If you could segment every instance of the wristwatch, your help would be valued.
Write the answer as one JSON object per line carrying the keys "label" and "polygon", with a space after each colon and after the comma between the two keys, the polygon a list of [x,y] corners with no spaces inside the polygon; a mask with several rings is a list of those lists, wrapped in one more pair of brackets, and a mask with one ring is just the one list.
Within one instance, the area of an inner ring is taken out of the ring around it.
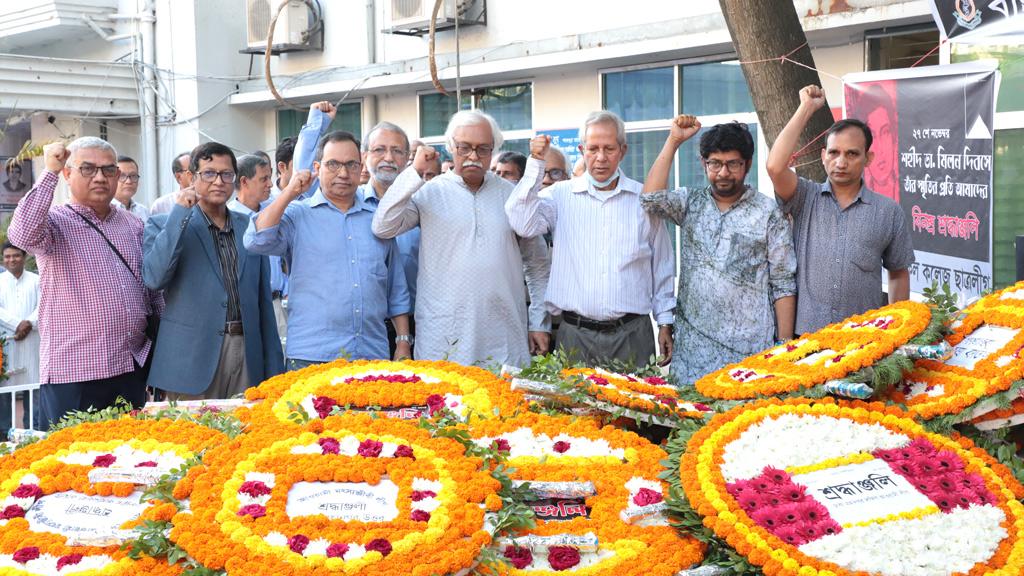
{"label": "wristwatch", "polygon": [[408,342],[410,346],[414,346],[414,336],[410,335],[397,335],[395,339],[395,343],[402,342]]}

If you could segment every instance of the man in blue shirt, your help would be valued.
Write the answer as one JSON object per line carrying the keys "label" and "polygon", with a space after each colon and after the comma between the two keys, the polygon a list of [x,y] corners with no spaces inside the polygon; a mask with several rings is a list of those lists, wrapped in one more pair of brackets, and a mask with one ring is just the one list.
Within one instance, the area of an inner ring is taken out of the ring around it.
{"label": "man in blue shirt", "polygon": [[[304,170],[295,173],[283,192],[251,222],[245,236],[246,248],[257,253],[284,256],[290,261],[289,312],[287,346],[288,368],[293,370],[347,355],[353,358],[379,359],[389,357],[384,319],[391,318],[399,337],[409,335],[410,298],[396,242],[376,238],[370,229],[375,208],[357,194],[359,174],[362,165],[358,140],[349,132],[337,131],[326,135],[318,145],[314,167],[323,186],[307,200],[293,201],[309,189],[311,174]],[[407,339],[398,342],[395,358],[409,357],[411,350]]]}

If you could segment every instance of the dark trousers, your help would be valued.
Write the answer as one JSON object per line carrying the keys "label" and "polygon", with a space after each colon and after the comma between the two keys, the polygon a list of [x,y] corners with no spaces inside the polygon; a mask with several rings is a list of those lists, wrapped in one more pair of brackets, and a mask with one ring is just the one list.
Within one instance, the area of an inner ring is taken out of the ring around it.
{"label": "dark trousers", "polygon": [[[385,324],[387,329],[387,333],[389,349],[389,359],[394,358],[396,347],[395,337],[398,335],[391,319],[385,319]],[[409,321],[410,335],[415,335],[415,323],[412,313],[409,316]]]}
{"label": "dark trousers", "polygon": [[91,408],[102,409],[113,405],[115,400],[120,397],[130,403],[133,408],[142,408],[147,401],[146,385],[149,369],[149,361],[146,366],[140,367],[136,364],[133,371],[112,377],[84,382],[42,385],[39,390],[40,401],[44,423],[47,427],[57,423],[66,413],[73,411],[83,411]]}
{"label": "dark trousers", "polygon": [[629,363],[637,367],[647,366],[656,352],[656,348],[652,324],[649,317],[641,316],[620,327],[609,330],[596,330],[580,327],[563,320],[558,329],[558,347],[566,352],[572,360],[580,361],[590,366],[605,366],[612,360]]}

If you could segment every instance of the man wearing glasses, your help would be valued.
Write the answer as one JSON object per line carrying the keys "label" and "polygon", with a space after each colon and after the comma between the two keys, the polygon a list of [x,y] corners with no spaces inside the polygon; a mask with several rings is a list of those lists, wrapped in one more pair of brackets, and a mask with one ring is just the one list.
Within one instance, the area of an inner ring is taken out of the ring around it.
{"label": "man wearing glasses", "polygon": [[790,225],[773,200],[744,183],[751,168],[755,142],[746,125],[734,122],[710,127],[700,138],[700,156],[709,184],[706,188],[667,190],[668,178],[679,147],[702,129],[696,117],[684,115],[674,120],[664,147],[648,173],[641,202],[647,211],[680,225],[680,270],[675,319],[675,347],[671,371],[678,386],[688,386],[704,375],[771,346],[775,340],[790,340],[793,336],[796,300],[796,261]]}
{"label": "man wearing glasses", "polygon": [[[445,173],[426,182],[423,174],[436,160],[438,152],[428,145],[419,148],[412,165],[398,176],[387,195],[382,198],[373,222],[373,232],[383,238],[393,238],[419,225],[421,232],[420,262],[415,316],[417,328],[416,358],[431,360],[447,359],[467,365],[501,363],[526,366],[532,353],[546,353],[550,340],[550,322],[541,306],[548,273],[547,249],[542,238],[524,239],[513,234],[502,209],[514,186],[488,170],[493,152],[504,139],[494,119],[474,109],[455,113],[446,130],[447,148],[455,157],[454,172]],[[528,313],[524,289],[524,269],[531,305]]]}
{"label": "man wearing glasses", "polygon": [[149,216],[147,207],[132,200],[137,193],[140,176],[138,165],[135,160],[127,156],[119,156],[117,162],[118,167],[120,171],[112,205],[125,209],[136,216],[145,223]]}
{"label": "man wearing glasses", "polygon": [[358,139],[346,131],[333,131],[324,136],[318,144],[313,166],[319,176],[320,188],[306,200],[294,201],[308,190],[312,177],[308,170],[297,171],[280,195],[251,221],[245,235],[245,247],[255,253],[287,257],[290,263],[289,321],[286,343],[287,367],[292,370],[346,356],[355,359],[384,359],[389,355],[385,319],[390,318],[399,334],[394,358],[411,357],[409,324],[410,298],[397,244],[394,240],[380,240],[371,232],[371,223],[375,208],[357,193],[362,164]]}
{"label": "man wearing glasses", "polygon": [[[142,222],[136,217],[110,207],[119,175],[116,150],[107,142],[96,137],[82,137],[66,146],[58,141],[44,147],[45,169],[35,187],[22,199],[14,213],[8,232],[9,241],[35,255],[39,263],[41,291],[39,311],[41,405],[46,425],[56,423],[67,411],[110,407],[119,396],[138,408],[146,402],[145,385],[153,343],[146,337],[147,315],[162,312],[163,300],[159,293],[148,290],[142,282]],[[54,191],[61,173],[69,185],[71,202],[51,207]]]}

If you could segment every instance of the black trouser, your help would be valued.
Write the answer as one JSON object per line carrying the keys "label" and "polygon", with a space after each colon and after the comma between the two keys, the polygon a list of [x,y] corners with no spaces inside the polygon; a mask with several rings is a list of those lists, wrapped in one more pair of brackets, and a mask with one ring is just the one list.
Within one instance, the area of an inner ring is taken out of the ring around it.
{"label": "black trouser", "polygon": [[[386,319],[385,322],[388,336],[389,354],[389,359],[394,358],[396,347],[395,339],[397,335],[397,332],[391,319]],[[415,323],[413,315],[409,314],[409,321],[410,335],[415,335]]]}
{"label": "black trouser", "polygon": [[48,427],[56,423],[67,413],[73,411],[83,411],[91,408],[102,409],[113,405],[115,400],[120,396],[135,408],[142,408],[147,401],[146,385],[149,369],[149,361],[146,366],[140,367],[136,364],[134,370],[114,377],[83,382],[56,384],[45,384],[40,387],[40,400],[44,424]]}

